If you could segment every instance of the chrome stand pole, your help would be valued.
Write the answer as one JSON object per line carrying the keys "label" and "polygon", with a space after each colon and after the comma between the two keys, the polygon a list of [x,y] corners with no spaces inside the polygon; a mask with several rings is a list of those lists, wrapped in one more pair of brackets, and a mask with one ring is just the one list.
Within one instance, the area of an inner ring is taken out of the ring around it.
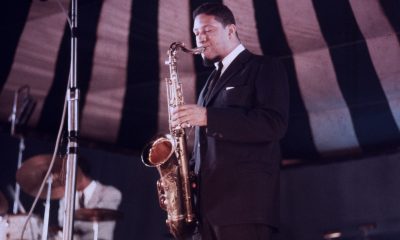
{"label": "chrome stand pole", "polygon": [[68,129],[67,164],[65,195],[65,207],[63,229],[63,240],[72,240],[73,236],[73,222],[75,206],[76,178],[76,171],[78,152],[78,123],[79,117],[78,118],[79,99],[79,90],[77,86],[77,39],[78,35],[77,20],[77,0],[72,0],[71,13],[71,63],[69,87],[67,92],[68,110]]}
{"label": "chrome stand pole", "polygon": [[42,240],[47,240],[49,223],[50,204],[51,193],[52,181],[52,175],[50,175],[47,181],[48,186],[46,200],[45,207],[44,220],[42,234]]}
{"label": "chrome stand pole", "polygon": [[[13,210],[13,214],[17,214],[18,212],[20,201],[20,186],[16,181],[14,196]],[[21,138],[20,136],[19,150],[17,168],[17,170],[21,167],[22,163],[23,153],[25,149],[24,139],[23,135]]]}

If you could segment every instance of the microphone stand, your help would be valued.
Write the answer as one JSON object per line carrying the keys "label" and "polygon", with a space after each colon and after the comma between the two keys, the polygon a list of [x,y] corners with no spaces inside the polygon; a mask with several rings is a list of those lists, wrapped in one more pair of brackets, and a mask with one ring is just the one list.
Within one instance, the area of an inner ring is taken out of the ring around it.
{"label": "microphone stand", "polygon": [[51,191],[53,180],[53,175],[50,175],[47,180],[48,188],[47,186],[47,191],[45,207],[44,221],[42,231],[42,240],[47,240],[49,223],[50,205]]}
{"label": "microphone stand", "polygon": [[79,98],[79,90],[77,86],[77,33],[78,35],[77,26],[77,0],[72,0],[71,11],[71,53],[70,76],[69,86],[67,91],[68,113],[68,134],[67,157],[66,163],[67,167],[65,189],[65,204],[63,228],[63,240],[72,240],[73,234],[73,221],[75,206],[76,176],[76,171],[78,151],[78,124],[79,116],[78,118]]}
{"label": "microphone stand", "polygon": [[[20,185],[16,181],[14,196],[13,210],[13,214],[17,214],[18,212],[20,201]],[[20,136],[19,139],[20,140],[19,145],[18,161],[17,166],[17,170],[21,167],[22,163],[23,153],[25,149],[24,138],[23,136]]]}
{"label": "microphone stand", "polygon": [[[12,113],[10,117],[11,123],[11,136],[15,136],[19,138],[19,146],[18,155],[17,170],[21,167],[22,163],[23,155],[25,148],[24,134],[22,133],[18,134],[16,129],[17,127],[17,106],[19,105],[18,101],[20,92],[27,87],[23,86],[16,91],[14,95],[14,100],[13,104]],[[20,202],[20,185],[16,181],[15,188],[14,197],[13,210],[13,214],[17,214]]]}

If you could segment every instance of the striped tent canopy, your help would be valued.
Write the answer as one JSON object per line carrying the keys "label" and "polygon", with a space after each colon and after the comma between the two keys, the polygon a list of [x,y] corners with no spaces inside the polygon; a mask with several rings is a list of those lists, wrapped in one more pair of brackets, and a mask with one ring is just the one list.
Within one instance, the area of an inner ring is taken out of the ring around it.
{"label": "striped tent canopy", "polygon": [[[284,158],[319,159],[329,157],[368,153],[398,148],[400,139],[400,0],[226,0],[222,2],[230,7],[236,16],[239,35],[244,45],[254,53],[280,57],[286,68],[290,85],[290,119],[288,132],[282,143]],[[196,0],[78,0],[78,85],[81,91],[80,108],[80,133],[83,139],[136,150],[140,150],[155,134],[168,131],[166,95],[164,79],[170,73],[164,63],[167,49],[172,42],[181,41],[194,47],[191,12],[204,1]],[[70,65],[70,31],[64,11],[60,7],[60,3],[68,12],[70,2],[66,0],[31,1],[27,0],[15,0],[2,2],[0,58],[0,119],[5,125],[12,110],[14,92],[23,85],[29,85],[32,97],[38,102],[29,122],[29,127],[39,133],[56,134],[60,122]],[[211,69],[203,67],[199,57],[181,53],[179,57],[179,71],[184,90],[186,103],[194,103]]]}

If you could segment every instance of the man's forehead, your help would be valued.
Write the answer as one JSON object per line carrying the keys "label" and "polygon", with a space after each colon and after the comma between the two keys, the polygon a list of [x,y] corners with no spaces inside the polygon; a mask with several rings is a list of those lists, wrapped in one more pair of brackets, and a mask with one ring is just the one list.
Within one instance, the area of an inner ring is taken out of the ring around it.
{"label": "man's forehead", "polygon": [[215,25],[211,24],[206,24],[202,25],[194,25],[193,30],[196,30],[209,27],[215,27]]}
{"label": "man's forehead", "polygon": [[197,16],[194,21],[193,30],[196,30],[200,28],[210,27],[212,26],[216,27],[222,24],[215,19],[215,17],[210,15],[201,14]]}

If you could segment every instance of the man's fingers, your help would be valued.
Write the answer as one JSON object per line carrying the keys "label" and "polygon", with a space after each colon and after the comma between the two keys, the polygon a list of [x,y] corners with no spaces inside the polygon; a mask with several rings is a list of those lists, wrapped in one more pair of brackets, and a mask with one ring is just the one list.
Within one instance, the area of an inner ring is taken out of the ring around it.
{"label": "man's fingers", "polygon": [[188,105],[180,106],[172,110],[172,122],[173,126],[180,125],[183,127],[195,126],[199,125],[200,126],[206,125],[204,110],[203,108],[192,104],[193,105]]}
{"label": "man's fingers", "polygon": [[180,120],[185,117],[192,115],[194,111],[194,108],[189,106],[185,106],[187,105],[183,106],[180,106],[174,109],[172,113],[173,115],[173,120]]}
{"label": "man's fingers", "polygon": [[172,123],[173,125],[186,124],[184,123],[190,124],[192,119],[191,119],[190,115],[173,115],[176,116],[172,118]]}

